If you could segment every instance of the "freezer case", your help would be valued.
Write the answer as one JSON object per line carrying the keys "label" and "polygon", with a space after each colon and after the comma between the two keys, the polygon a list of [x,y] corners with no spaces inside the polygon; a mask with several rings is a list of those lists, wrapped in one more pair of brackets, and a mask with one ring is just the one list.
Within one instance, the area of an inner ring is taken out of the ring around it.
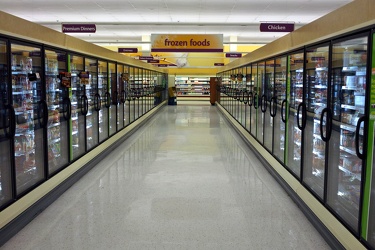
{"label": "freezer case", "polygon": [[264,91],[264,95],[262,107],[265,112],[263,113],[264,117],[264,145],[269,151],[273,153],[274,135],[274,131],[275,127],[274,126],[275,122],[274,118],[276,114],[277,105],[276,101],[275,90],[275,60],[270,60],[266,62],[264,85],[265,90]]}
{"label": "freezer case", "polygon": [[304,125],[302,117],[304,113],[305,108],[303,92],[304,88],[303,82],[304,66],[304,52],[292,54],[288,58],[290,79],[290,83],[287,88],[288,93],[287,97],[286,108],[285,106],[286,111],[285,115],[288,129],[287,136],[287,144],[286,148],[287,150],[285,162],[286,167],[299,179],[301,179],[302,151],[302,144],[303,134],[302,132]]}
{"label": "freezer case", "polygon": [[124,72],[124,66],[118,63],[117,68],[117,91],[118,97],[117,116],[117,129],[120,130],[125,127],[125,104],[126,98],[124,86],[125,79],[123,78],[125,77]]}
{"label": "freezer case", "polygon": [[42,85],[40,77],[41,71],[41,49],[24,44],[11,43],[12,67],[11,75],[12,79],[12,96],[13,106],[15,110],[15,125],[14,148],[15,165],[16,191],[17,195],[20,195],[39,183],[45,178],[44,141],[44,131],[47,121],[46,114],[48,114],[47,108],[47,104],[43,98]]}
{"label": "freezer case", "polygon": [[111,136],[117,132],[117,127],[118,121],[117,123],[118,118],[117,117],[118,112],[117,111],[119,107],[119,93],[117,87],[117,83],[116,64],[114,63],[110,63],[108,64],[109,72],[109,89],[108,91],[109,95],[107,95],[109,103],[110,103],[108,108],[109,116],[109,136]]}
{"label": "freezer case", "polygon": [[12,143],[11,142],[14,135],[13,127],[14,119],[14,110],[12,105],[10,105],[10,99],[9,78],[8,71],[9,69],[8,62],[7,43],[0,40],[0,149],[0,162],[1,160],[0,169],[0,209],[12,200],[13,196],[12,187],[12,166],[11,161],[12,157],[11,152]]}
{"label": "freezer case", "polygon": [[327,154],[326,149],[329,138],[329,130],[327,124],[331,118],[330,115],[330,110],[328,106],[328,76],[329,54],[329,45],[321,45],[307,50],[307,62],[305,75],[306,79],[305,90],[305,101],[307,105],[305,134],[303,142],[304,143],[303,166],[303,181],[315,195],[321,199],[324,199],[326,158]]}
{"label": "freezer case", "polygon": [[45,73],[46,95],[46,99],[48,106],[47,142],[48,148],[48,172],[50,176],[68,164],[70,159],[69,153],[70,141],[70,130],[69,132],[70,124],[70,112],[71,104],[69,96],[69,89],[71,85],[71,77],[66,72],[66,62],[67,56],[65,52],[58,52],[51,50],[45,50]]}
{"label": "freezer case", "polygon": [[367,49],[368,35],[363,35],[352,39],[348,39],[333,44],[333,68],[331,105],[333,109],[333,117],[334,121],[332,131],[332,136],[330,141],[328,170],[327,193],[327,203],[335,212],[355,233],[359,233],[359,221],[360,201],[362,181],[362,174],[364,155],[363,151],[364,127],[367,69]]}
{"label": "freezer case", "polygon": [[100,111],[101,109],[101,104],[102,96],[100,96],[100,92],[98,84],[98,63],[96,59],[89,58],[85,58],[85,70],[88,74],[88,77],[82,86],[84,90],[83,102],[85,107],[85,116],[86,122],[85,126],[86,132],[86,146],[88,151],[96,147],[99,143],[99,122],[101,115]]}
{"label": "freezer case", "polygon": [[69,54],[71,77],[71,86],[69,94],[71,101],[71,127],[70,131],[71,153],[71,160],[77,159],[83,155],[86,151],[86,138],[85,117],[87,113],[87,106],[86,106],[88,98],[85,94],[85,86],[84,69],[84,58],[80,56],[70,55]]}
{"label": "freezer case", "polygon": [[276,58],[275,73],[275,81],[274,83],[275,87],[274,89],[275,93],[271,100],[270,113],[274,118],[274,138],[273,153],[280,161],[284,163],[285,159],[286,131],[286,100],[287,68],[287,57],[280,58]]}

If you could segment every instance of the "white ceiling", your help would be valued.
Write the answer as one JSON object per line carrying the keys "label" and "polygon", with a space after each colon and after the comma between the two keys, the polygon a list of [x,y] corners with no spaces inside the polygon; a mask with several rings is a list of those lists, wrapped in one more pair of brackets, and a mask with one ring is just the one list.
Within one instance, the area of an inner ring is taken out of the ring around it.
{"label": "white ceiling", "polygon": [[223,34],[225,43],[229,42],[231,36],[237,36],[237,43],[244,43],[249,44],[258,43],[262,44],[268,43],[286,33],[279,33],[259,32],[259,22],[295,22],[296,29],[352,1],[350,0],[157,0],[153,1],[149,0],[64,0],[60,1],[50,0],[1,0],[0,9],[3,11],[33,22],[41,24],[61,32],[61,23],[95,23],[98,31],[94,34],[69,34],[90,42],[102,44],[113,43],[124,44],[133,43],[142,43],[142,36],[149,36],[153,33],[218,34]]}

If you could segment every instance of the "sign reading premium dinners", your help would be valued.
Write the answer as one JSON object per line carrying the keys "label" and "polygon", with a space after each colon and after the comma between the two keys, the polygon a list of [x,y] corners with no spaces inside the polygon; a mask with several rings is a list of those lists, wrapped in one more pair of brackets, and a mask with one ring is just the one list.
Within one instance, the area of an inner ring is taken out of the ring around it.
{"label": "sign reading premium dinners", "polygon": [[180,34],[151,34],[151,52],[223,52],[223,34]]}
{"label": "sign reading premium dinners", "polygon": [[65,33],[95,33],[96,31],[96,25],[94,24],[62,24],[62,32]]}

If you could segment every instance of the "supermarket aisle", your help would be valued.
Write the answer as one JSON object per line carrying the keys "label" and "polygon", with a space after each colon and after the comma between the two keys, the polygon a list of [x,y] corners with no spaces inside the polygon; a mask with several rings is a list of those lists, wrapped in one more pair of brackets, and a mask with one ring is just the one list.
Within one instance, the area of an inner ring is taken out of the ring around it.
{"label": "supermarket aisle", "polygon": [[14,237],[4,245],[2,249],[252,249],[330,249],[297,207],[228,125],[214,106],[187,106],[181,105],[166,107],[154,117],[148,123],[113,152]]}

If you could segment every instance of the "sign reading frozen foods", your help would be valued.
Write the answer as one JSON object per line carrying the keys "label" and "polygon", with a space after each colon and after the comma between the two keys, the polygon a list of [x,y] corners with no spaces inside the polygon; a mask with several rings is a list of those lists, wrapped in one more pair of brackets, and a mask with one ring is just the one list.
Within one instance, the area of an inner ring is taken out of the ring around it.
{"label": "sign reading frozen foods", "polygon": [[138,52],[138,48],[118,48],[118,53],[136,53]]}
{"label": "sign reading frozen foods", "polygon": [[290,32],[294,31],[294,23],[261,23],[260,26],[260,31],[263,32]]}
{"label": "sign reading frozen foods", "polygon": [[151,34],[151,52],[223,52],[223,34]]}
{"label": "sign reading frozen foods", "polygon": [[96,25],[94,24],[62,24],[62,32],[65,33],[95,33],[96,31]]}

